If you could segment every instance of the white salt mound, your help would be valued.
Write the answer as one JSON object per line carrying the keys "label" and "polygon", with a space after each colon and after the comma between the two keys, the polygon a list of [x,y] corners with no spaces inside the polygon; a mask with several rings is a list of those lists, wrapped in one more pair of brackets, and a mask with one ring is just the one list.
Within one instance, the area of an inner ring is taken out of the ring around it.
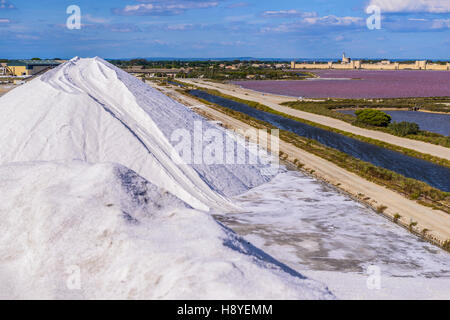
{"label": "white salt mound", "polygon": [[169,139],[173,130],[182,128],[192,132],[194,121],[202,121],[205,130],[213,126],[188,108],[177,103],[141,81],[99,58],[85,59],[75,58],[36,79],[12,91],[0,98],[1,113],[0,140],[0,164],[21,161],[81,160],[94,163],[101,162],[112,162],[121,164],[133,170],[152,183],[167,190],[193,207],[202,210],[231,206],[226,197],[240,193],[267,181],[271,178],[261,175],[261,166],[251,165],[197,165],[193,167],[188,164],[180,164],[171,158],[174,149]]}
{"label": "white salt mound", "polygon": [[52,299],[259,299],[328,299],[334,297],[323,285],[308,279],[274,260],[216,222],[209,214],[192,209],[169,193],[155,186],[125,167],[114,164],[90,164],[79,161],[19,163],[0,166],[0,221],[0,298],[7,299],[27,298]]}
{"label": "white salt mound", "polygon": [[201,121],[206,129],[212,126],[195,113],[99,58],[89,59],[75,58],[61,66],[19,87],[0,98],[0,236],[0,298],[13,299],[37,298],[46,299],[326,299],[335,297],[323,285],[305,278],[240,238],[232,231],[217,223],[207,211],[235,208],[229,197],[266,182],[272,178],[260,174],[265,165],[196,165],[182,164],[172,158],[174,148],[170,141],[171,132],[180,127],[192,133],[194,121]]}

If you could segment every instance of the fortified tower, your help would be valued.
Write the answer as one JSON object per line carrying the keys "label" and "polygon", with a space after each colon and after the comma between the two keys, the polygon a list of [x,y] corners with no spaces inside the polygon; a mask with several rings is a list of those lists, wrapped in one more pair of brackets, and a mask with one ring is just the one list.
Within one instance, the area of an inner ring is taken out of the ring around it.
{"label": "fortified tower", "polygon": [[345,54],[345,53],[344,51],[342,58],[342,64],[346,64],[350,63],[350,61],[351,59],[346,57]]}

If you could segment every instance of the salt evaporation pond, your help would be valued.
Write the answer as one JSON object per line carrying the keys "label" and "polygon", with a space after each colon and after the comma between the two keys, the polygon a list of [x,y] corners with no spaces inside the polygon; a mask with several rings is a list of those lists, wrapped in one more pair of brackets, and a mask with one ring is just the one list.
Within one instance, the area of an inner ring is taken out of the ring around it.
{"label": "salt evaporation pond", "polygon": [[283,130],[286,130],[307,138],[313,139],[327,146],[348,154],[356,158],[393,171],[408,177],[423,181],[434,187],[450,193],[450,168],[438,165],[431,162],[416,158],[391,150],[348,137],[337,133],[309,125],[278,115],[258,110],[245,104],[197,90],[191,90],[190,93],[195,96],[220,105],[246,114],[257,119],[267,122]]}
{"label": "salt evaporation pond", "polygon": [[[383,98],[406,97],[427,97],[450,96],[450,71],[432,71],[410,70],[391,71],[385,70],[374,71],[372,70],[310,70],[314,73],[327,80],[314,79],[314,81],[305,80],[289,81],[238,81],[234,83],[248,89],[269,93],[297,97],[301,96],[309,98]],[[343,79],[354,79],[352,80],[341,80]],[[333,78],[337,80],[329,80]]]}
{"label": "salt evaporation pond", "polygon": [[[392,116],[392,121],[400,122],[404,121],[417,123],[422,131],[424,130],[440,134],[447,136],[450,135],[450,114],[442,114],[422,112],[413,111],[393,110],[384,110],[382,111]],[[338,112],[354,115],[355,110],[338,110]]]}
{"label": "salt evaporation pond", "polygon": [[[292,268],[315,276],[316,280],[326,281],[330,288],[339,298],[437,298],[450,297],[450,254],[420,239],[399,226],[379,215],[373,210],[343,194],[332,187],[300,172],[290,171],[278,176],[272,181],[235,198],[236,202],[242,207],[242,212],[216,215],[217,219],[255,245]],[[382,287],[380,291],[371,291],[366,288],[367,270],[368,266],[376,266],[381,269]],[[411,292],[407,292],[410,285],[414,288]]]}

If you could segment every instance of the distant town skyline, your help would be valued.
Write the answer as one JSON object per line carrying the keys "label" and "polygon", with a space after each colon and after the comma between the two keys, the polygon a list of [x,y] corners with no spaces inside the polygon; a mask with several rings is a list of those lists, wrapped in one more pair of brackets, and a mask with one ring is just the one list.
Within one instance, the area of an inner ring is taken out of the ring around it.
{"label": "distant town skyline", "polygon": [[[339,59],[344,51],[348,57],[380,59],[423,59],[450,60],[450,0],[349,0],[344,2],[335,0],[317,0],[303,1],[285,0],[276,2],[265,0],[112,0],[108,1],[66,0],[42,0],[38,1],[12,0],[0,0],[0,58],[16,59],[36,57],[47,58],[62,58],[98,56],[110,59],[117,58],[155,57],[190,58],[235,58],[239,57],[297,59]],[[70,15],[66,12],[68,7],[74,5],[81,9],[81,29],[68,30],[66,22]],[[374,11],[367,13],[366,8],[375,6],[381,10],[381,28],[370,29],[367,24]]]}

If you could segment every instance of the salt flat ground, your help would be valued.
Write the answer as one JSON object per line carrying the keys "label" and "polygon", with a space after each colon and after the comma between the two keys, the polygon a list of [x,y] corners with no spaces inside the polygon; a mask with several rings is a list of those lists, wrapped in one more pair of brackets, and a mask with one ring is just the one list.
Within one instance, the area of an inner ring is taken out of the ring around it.
{"label": "salt flat ground", "polygon": [[[216,215],[217,219],[243,236],[252,243],[288,266],[324,283],[341,299],[450,299],[450,254],[422,240],[333,188],[302,173],[291,171],[280,175],[271,182],[251,190],[234,199],[242,207],[244,212]],[[367,284],[368,276],[367,271],[369,266],[377,266],[381,273],[381,289],[368,289]]]}

